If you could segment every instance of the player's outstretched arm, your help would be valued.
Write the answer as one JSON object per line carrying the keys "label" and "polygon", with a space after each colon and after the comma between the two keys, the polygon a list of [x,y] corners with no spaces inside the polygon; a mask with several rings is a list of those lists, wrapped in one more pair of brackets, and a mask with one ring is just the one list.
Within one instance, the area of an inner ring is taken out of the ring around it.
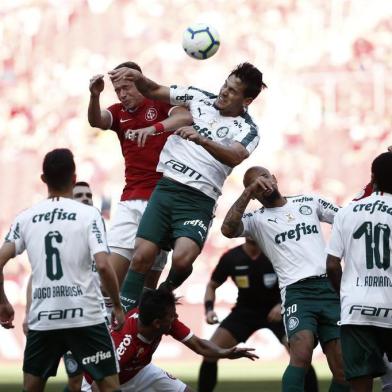
{"label": "player's outstretched arm", "polygon": [[151,99],[160,100],[165,102],[170,103],[170,88],[166,86],[161,85],[145,77],[142,73],[137,70],[132,69],[127,67],[122,67],[108,72],[112,81],[118,81],[122,79],[128,80],[135,83],[136,86],[140,93],[146,97]]}
{"label": "player's outstretched arm", "polygon": [[186,126],[177,130],[175,134],[185,139],[193,142],[201,146],[211,154],[215,159],[224,164],[231,167],[234,167],[238,165],[248,157],[249,157],[249,153],[247,149],[240,143],[236,141],[231,144],[232,145],[226,146],[215,142],[203,136],[197,132],[193,126]]}
{"label": "player's outstretched arm", "polygon": [[100,74],[93,76],[90,80],[89,87],[90,93],[90,97],[88,109],[88,119],[89,123],[92,127],[96,127],[105,130],[109,128],[111,124],[111,118],[109,113],[105,110],[101,110],[100,105],[100,95],[104,88],[104,75]]}
{"label": "player's outstretched arm", "polygon": [[215,324],[219,322],[218,316],[214,310],[215,294],[216,290],[221,284],[213,280],[210,280],[207,285],[206,288],[204,299],[205,310],[206,322],[209,324]]}
{"label": "player's outstretched arm", "polygon": [[14,310],[12,306],[9,302],[4,290],[4,277],[3,270],[5,265],[11,258],[15,257],[16,251],[15,244],[11,242],[5,242],[0,249],[0,325],[7,329],[14,328],[13,322],[14,318]]}
{"label": "player's outstretched arm", "polygon": [[335,256],[328,254],[326,264],[327,276],[338,295],[340,295],[340,289],[342,274],[341,259]]}
{"label": "player's outstretched arm", "polygon": [[170,131],[177,129],[180,127],[192,124],[193,120],[191,113],[184,107],[180,107],[178,106],[171,109],[169,117],[163,120],[158,123],[151,126],[140,129],[134,130],[128,130],[125,135],[126,138],[133,140],[137,137],[137,143],[139,147],[143,147],[145,144],[148,137],[151,136]]}
{"label": "player's outstretched arm", "polygon": [[100,276],[103,287],[111,298],[113,305],[113,310],[116,323],[112,325],[114,330],[120,330],[125,322],[125,317],[122,308],[119,295],[119,287],[117,278],[112,266],[108,260],[108,254],[105,252],[99,252],[94,255],[94,257],[99,275]]}
{"label": "player's outstretched arm", "polygon": [[192,336],[188,341],[184,342],[185,345],[198,354],[210,358],[221,358],[236,359],[244,357],[254,360],[259,357],[255,354],[251,352],[255,350],[252,348],[240,348],[236,346],[228,349],[221,348],[214,343],[208,340],[202,339],[196,336]]}

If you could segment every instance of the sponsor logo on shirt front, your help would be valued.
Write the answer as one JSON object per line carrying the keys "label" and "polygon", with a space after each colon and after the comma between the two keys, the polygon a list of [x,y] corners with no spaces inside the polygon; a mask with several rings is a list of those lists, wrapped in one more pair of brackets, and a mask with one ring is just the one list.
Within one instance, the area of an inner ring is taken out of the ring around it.
{"label": "sponsor logo on shirt front", "polygon": [[187,176],[196,180],[198,180],[203,176],[195,170],[188,166],[172,159],[170,160],[165,162],[165,165],[169,166],[174,170],[179,172]]}
{"label": "sponsor logo on shirt front", "polygon": [[392,316],[392,308],[382,307],[364,306],[366,305],[353,304],[349,310],[349,314],[351,314],[354,312],[360,312],[361,315],[374,317],[391,318]]}
{"label": "sponsor logo on shirt front", "polygon": [[304,236],[312,234],[317,234],[319,233],[318,229],[316,225],[307,225],[303,222],[304,223],[300,223],[296,224],[295,229],[293,229],[280,233],[275,236],[275,243],[280,244],[287,241],[288,240],[295,239],[293,240],[298,241],[300,240],[302,236]]}
{"label": "sponsor logo on shirt front", "polygon": [[81,308],[68,308],[70,309],[66,309],[44,310],[39,312],[38,315],[38,321],[39,321],[44,318],[51,321],[61,320],[70,318],[73,319],[77,317],[83,317],[83,309]]}
{"label": "sponsor logo on shirt front", "polygon": [[132,341],[132,335],[128,334],[125,334],[125,335],[121,342],[117,348],[117,352],[118,358],[119,360],[125,352],[128,346],[129,347],[131,345]]}

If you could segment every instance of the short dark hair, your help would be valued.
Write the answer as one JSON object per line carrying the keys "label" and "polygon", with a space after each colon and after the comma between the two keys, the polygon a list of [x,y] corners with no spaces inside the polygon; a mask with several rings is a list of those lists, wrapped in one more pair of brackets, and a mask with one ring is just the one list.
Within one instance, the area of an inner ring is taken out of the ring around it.
{"label": "short dark hair", "polygon": [[381,154],[374,159],[372,163],[371,169],[373,176],[373,180],[376,186],[377,190],[385,192],[392,194],[392,152],[386,152]]}
{"label": "short dark hair", "polygon": [[126,67],[137,70],[140,72],[142,72],[141,68],[137,63],[130,61],[126,61],[128,62],[124,62],[116,66],[114,69],[118,69],[124,67]]}
{"label": "short dark hair", "polygon": [[83,181],[79,181],[75,183],[74,186],[74,187],[79,186],[83,186],[91,188],[90,187],[90,186],[87,182]]}
{"label": "short dark hair", "polygon": [[247,62],[239,64],[234,70],[232,70],[229,76],[233,75],[240,79],[242,83],[246,85],[244,92],[245,98],[250,98],[254,99],[258,96],[261,90],[262,90],[268,87],[263,81],[263,75],[261,71],[253,65]]}
{"label": "short dark hair", "polygon": [[72,185],[72,178],[75,173],[75,165],[73,156],[72,152],[68,149],[64,148],[55,149],[47,153],[43,161],[43,173],[45,182],[50,189],[57,191],[62,191],[66,189]]}
{"label": "short dark hair", "polygon": [[164,288],[160,288],[156,290],[149,290],[144,293],[141,298],[139,306],[139,318],[143,325],[148,326],[156,319],[163,319],[167,313],[168,309],[175,306],[178,300],[172,292]]}

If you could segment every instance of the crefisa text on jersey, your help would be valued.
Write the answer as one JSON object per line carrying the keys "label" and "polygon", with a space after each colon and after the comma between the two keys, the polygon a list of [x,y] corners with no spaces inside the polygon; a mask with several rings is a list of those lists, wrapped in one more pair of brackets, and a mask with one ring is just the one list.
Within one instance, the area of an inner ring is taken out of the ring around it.
{"label": "crefisa text on jersey", "polygon": [[54,220],[76,220],[76,213],[74,212],[64,212],[62,208],[60,209],[54,208],[53,210],[45,213],[37,214],[32,217],[32,221],[33,223],[37,223],[43,221],[49,221],[50,224],[52,224]]}

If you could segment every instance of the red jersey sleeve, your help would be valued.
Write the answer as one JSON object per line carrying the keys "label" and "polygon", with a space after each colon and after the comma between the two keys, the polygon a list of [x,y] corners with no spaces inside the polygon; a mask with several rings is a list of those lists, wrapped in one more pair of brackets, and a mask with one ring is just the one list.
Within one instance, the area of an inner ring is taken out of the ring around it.
{"label": "red jersey sleeve", "polygon": [[121,104],[116,103],[108,107],[106,110],[109,111],[112,117],[112,125],[111,123],[110,129],[116,132],[117,133],[118,128],[119,130],[119,125],[120,111],[122,108]]}
{"label": "red jersey sleeve", "polygon": [[191,331],[187,326],[177,319],[172,323],[172,327],[169,333],[172,337],[181,342],[184,342],[190,339],[193,335]]}

